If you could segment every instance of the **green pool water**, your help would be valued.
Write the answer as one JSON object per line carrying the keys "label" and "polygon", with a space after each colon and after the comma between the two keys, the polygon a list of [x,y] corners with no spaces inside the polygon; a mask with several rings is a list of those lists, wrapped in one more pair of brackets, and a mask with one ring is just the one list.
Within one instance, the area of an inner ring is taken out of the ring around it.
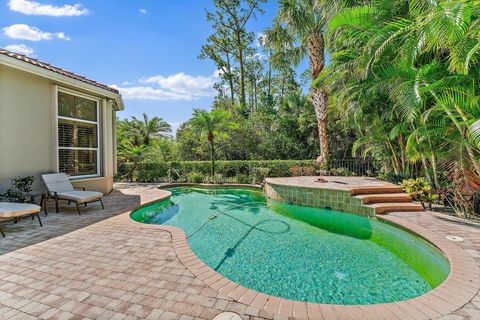
{"label": "green pool water", "polygon": [[262,191],[246,189],[177,187],[169,189],[173,193],[171,198],[139,209],[132,213],[132,218],[137,221],[153,224],[163,224],[182,228],[185,232],[192,250],[208,265],[226,277],[250,289],[287,299],[330,304],[374,304],[404,300],[422,295],[442,283],[450,271],[447,259],[433,246],[408,232],[389,224],[373,219],[351,214],[274,202],[266,200]]}

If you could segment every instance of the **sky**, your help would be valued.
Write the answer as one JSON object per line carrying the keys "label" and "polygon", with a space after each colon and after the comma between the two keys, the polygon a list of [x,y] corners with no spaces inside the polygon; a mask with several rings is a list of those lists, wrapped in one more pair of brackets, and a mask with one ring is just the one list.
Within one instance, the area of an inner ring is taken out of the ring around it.
{"label": "sky", "polygon": [[[117,114],[121,118],[140,116],[145,111],[150,117],[158,116],[170,123],[175,131],[181,123],[189,119],[193,108],[209,108],[215,94],[213,85],[217,79],[215,66],[211,61],[197,59],[202,45],[212,31],[205,17],[205,9],[213,10],[211,0],[32,0],[0,0],[0,47],[19,52],[119,89],[125,102],[125,110]],[[277,7],[276,2],[271,0],[263,6],[265,14],[249,24],[249,30],[259,34],[270,26]]]}

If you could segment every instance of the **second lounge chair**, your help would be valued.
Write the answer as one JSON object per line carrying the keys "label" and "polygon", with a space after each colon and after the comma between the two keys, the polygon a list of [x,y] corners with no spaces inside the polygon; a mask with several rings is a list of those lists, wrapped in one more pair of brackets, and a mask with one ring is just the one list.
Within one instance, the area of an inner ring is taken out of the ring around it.
{"label": "second lounge chair", "polygon": [[102,206],[102,210],[104,207],[102,200],[103,194],[99,192],[91,191],[79,190],[75,190],[68,177],[65,173],[56,173],[54,174],[45,174],[41,175],[42,180],[48,193],[48,196],[54,198],[56,207],[57,214],[59,211],[58,200],[65,200],[69,202],[74,202],[77,208],[78,214],[81,215],[79,205],[86,205],[90,203],[99,201]]}

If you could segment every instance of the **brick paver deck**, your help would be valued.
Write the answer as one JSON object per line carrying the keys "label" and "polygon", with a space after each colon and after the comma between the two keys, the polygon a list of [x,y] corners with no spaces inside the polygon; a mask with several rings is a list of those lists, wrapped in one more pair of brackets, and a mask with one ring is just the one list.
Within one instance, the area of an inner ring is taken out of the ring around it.
{"label": "brick paver deck", "polygon": [[[426,314],[437,314],[439,319],[480,319],[480,295],[446,316],[441,316],[453,305],[473,290],[473,285],[460,279],[456,285],[468,288],[445,293],[445,303],[438,305],[428,300],[423,304],[408,303],[367,306],[361,308],[297,303],[256,293],[234,284],[205,268],[192,256],[180,231],[155,225],[144,225],[131,220],[128,213],[132,209],[166,195],[165,191],[146,185],[123,187],[105,198],[106,211],[93,205],[83,209],[83,215],[78,217],[73,208],[57,214],[53,212],[43,219],[45,227],[39,228],[37,221],[26,220],[6,228],[7,238],[0,238],[0,319],[191,319],[196,318],[211,319],[222,311],[236,312],[244,319],[267,318],[283,319],[288,317],[326,319],[424,319]],[[473,275],[466,273],[465,278],[479,278],[478,269],[480,262],[480,225],[433,213],[392,213],[387,218],[403,224],[427,228],[431,236],[439,241],[449,235],[460,236],[465,240],[449,246],[449,250],[459,249],[453,268],[474,262],[472,269]],[[467,251],[468,257],[462,256]]]}

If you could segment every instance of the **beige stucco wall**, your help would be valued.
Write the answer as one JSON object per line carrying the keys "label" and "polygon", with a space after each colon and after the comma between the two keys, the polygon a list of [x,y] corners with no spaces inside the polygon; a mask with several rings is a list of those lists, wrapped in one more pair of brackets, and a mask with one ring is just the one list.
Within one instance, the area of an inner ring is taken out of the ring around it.
{"label": "beige stucco wall", "polygon": [[[35,175],[36,179],[35,189],[41,188],[39,176],[41,173],[56,172],[56,163],[55,118],[53,102],[55,83],[51,80],[2,65],[0,65],[0,194],[11,187],[11,179],[17,176]],[[75,181],[73,185],[84,186],[92,190],[97,190],[105,193],[111,191],[113,182],[114,137],[112,124],[114,115],[112,106],[104,99],[101,105],[102,132],[101,151],[102,156],[101,171],[102,177],[80,181]],[[93,94],[89,92],[81,91],[85,93]]]}

